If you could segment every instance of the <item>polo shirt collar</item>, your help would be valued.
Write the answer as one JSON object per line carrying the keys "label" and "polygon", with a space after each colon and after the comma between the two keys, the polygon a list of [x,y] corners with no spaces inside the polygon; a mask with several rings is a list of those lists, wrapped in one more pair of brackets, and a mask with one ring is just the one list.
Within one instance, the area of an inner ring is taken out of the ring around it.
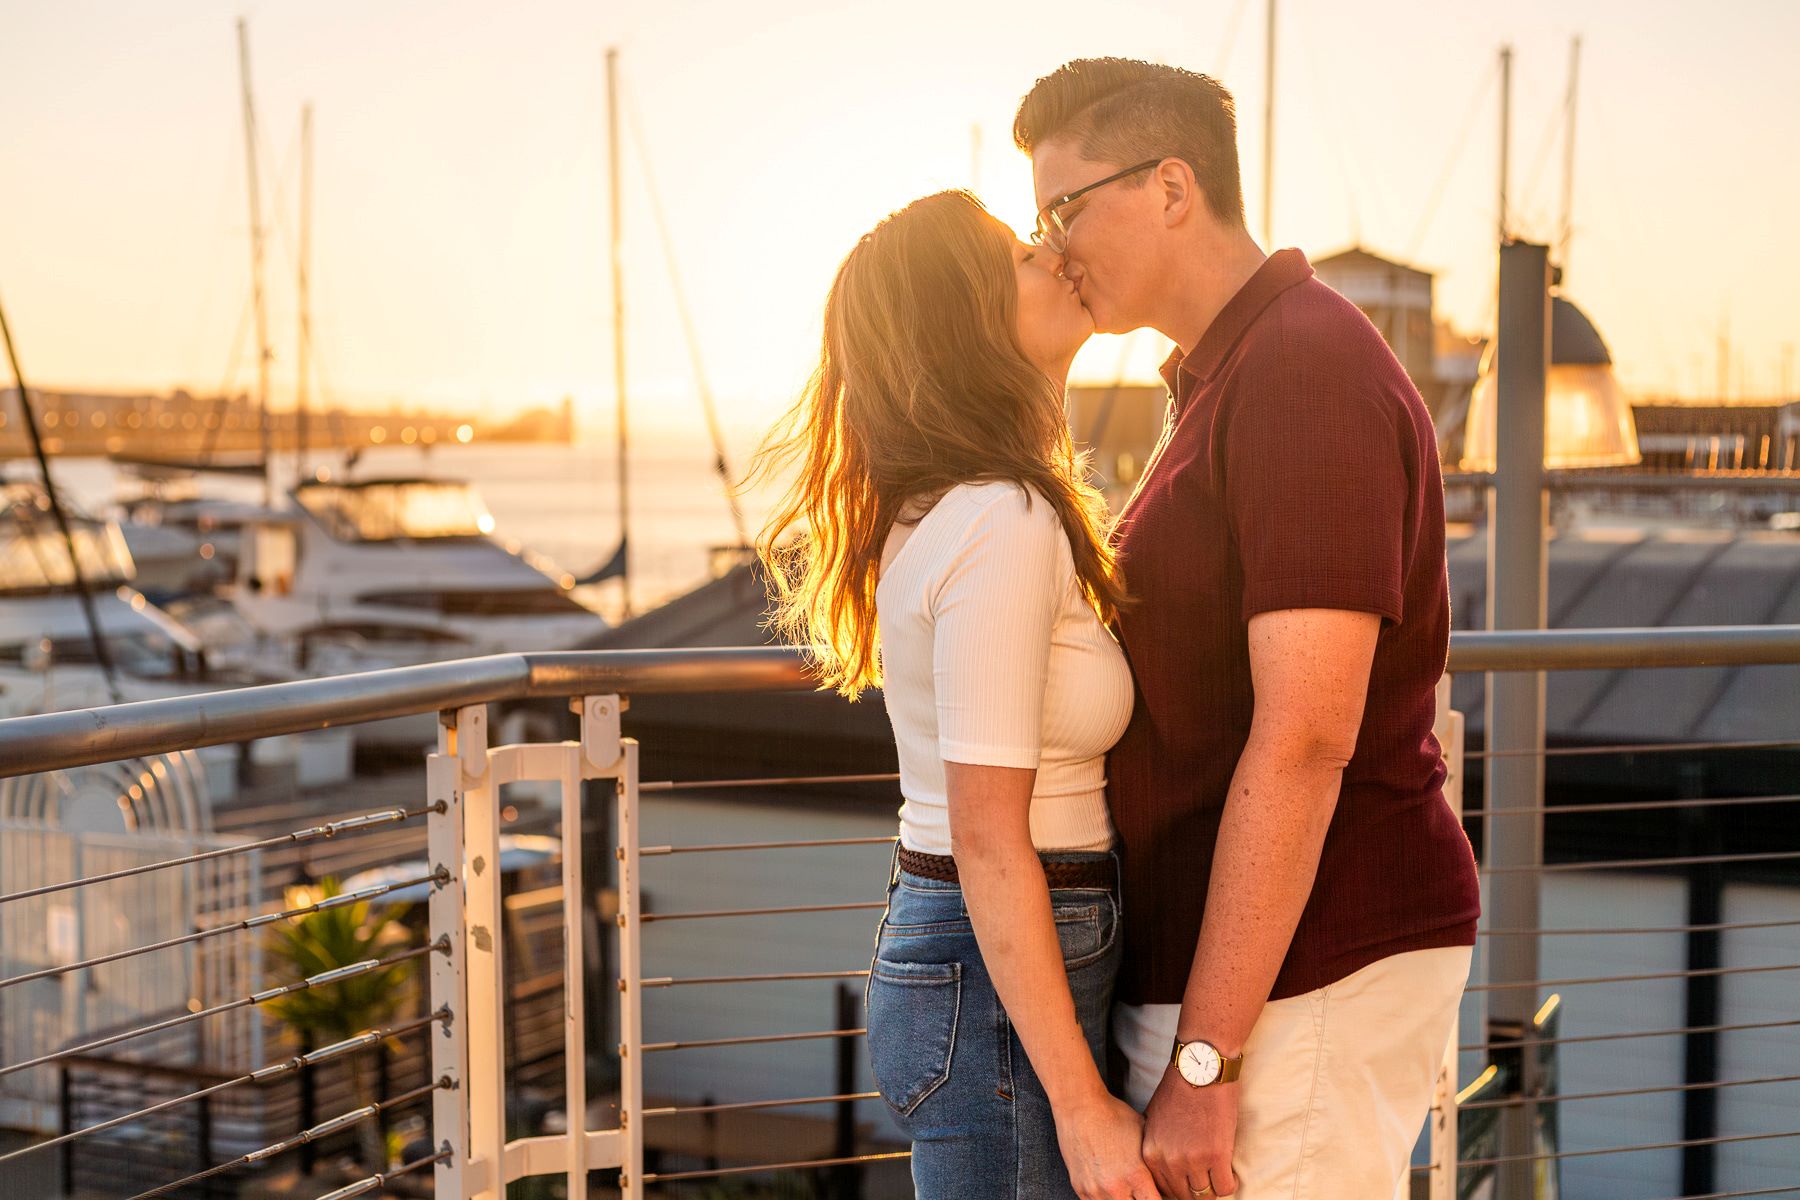
{"label": "polo shirt collar", "polygon": [[1271,302],[1288,289],[1313,277],[1314,272],[1302,251],[1290,247],[1270,255],[1214,318],[1192,353],[1184,356],[1178,347],[1161,366],[1161,374],[1180,409],[1194,391],[1212,378],[1231,350]]}

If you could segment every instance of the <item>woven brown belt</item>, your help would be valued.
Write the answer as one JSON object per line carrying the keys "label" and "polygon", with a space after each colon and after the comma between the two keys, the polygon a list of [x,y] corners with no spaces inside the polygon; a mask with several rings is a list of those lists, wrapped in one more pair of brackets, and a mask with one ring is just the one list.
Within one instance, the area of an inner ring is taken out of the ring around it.
{"label": "woven brown belt", "polygon": [[[1045,860],[1041,863],[1050,889],[1112,889],[1116,887],[1117,879],[1115,859],[1109,858],[1071,862],[1067,861]],[[923,853],[900,846],[898,850],[898,863],[902,870],[919,877],[945,882],[958,882],[956,862],[952,857]]]}

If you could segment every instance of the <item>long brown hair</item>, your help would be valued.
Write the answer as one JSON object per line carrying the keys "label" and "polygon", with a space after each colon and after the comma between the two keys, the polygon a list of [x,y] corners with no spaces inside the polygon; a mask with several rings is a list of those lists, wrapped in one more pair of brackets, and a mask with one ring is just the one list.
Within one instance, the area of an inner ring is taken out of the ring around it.
{"label": "long brown hair", "polygon": [[[775,590],[771,627],[797,644],[813,646],[824,683],[849,697],[880,683],[876,597],[883,548],[896,520],[915,520],[949,489],[964,482],[1007,479],[1032,488],[1052,506],[1066,531],[1083,595],[1108,620],[1125,596],[1104,531],[1105,503],[1084,480],[1085,460],[1074,452],[1058,386],[1026,358],[1017,333],[1017,289],[1010,232],[969,193],[949,190],[916,201],[880,222],[845,258],[826,300],[821,359],[805,391],[759,451],[752,479],[795,472],[796,477],[762,531],[758,546]],[[802,537],[784,536],[798,524]]]}

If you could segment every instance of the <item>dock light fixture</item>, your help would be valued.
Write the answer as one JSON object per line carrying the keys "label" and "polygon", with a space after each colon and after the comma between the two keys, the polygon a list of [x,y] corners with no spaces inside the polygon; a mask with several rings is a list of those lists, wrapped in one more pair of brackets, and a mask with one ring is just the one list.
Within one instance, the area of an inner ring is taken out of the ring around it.
{"label": "dock light fixture", "polygon": [[[1574,303],[1561,296],[1552,296],[1551,358],[1547,380],[1545,466],[1550,469],[1587,468],[1638,464],[1641,456],[1631,404],[1616,379],[1610,354],[1596,327]],[[1496,343],[1489,343],[1469,405],[1461,470],[1491,473],[1495,468],[1497,382]]]}

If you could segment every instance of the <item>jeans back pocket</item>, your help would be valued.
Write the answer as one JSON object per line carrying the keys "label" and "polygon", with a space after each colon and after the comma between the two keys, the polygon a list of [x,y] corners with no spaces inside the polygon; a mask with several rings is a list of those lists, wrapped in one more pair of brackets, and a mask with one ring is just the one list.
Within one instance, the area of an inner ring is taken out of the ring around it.
{"label": "jeans back pocket", "polygon": [[868,1004],[868,1043],[871,1067],[881,1096],[900,1116],[908,1116],[949,1078],[960,1011],[962,968],[960,963],[905,963],[876,959],[872,966]]}

